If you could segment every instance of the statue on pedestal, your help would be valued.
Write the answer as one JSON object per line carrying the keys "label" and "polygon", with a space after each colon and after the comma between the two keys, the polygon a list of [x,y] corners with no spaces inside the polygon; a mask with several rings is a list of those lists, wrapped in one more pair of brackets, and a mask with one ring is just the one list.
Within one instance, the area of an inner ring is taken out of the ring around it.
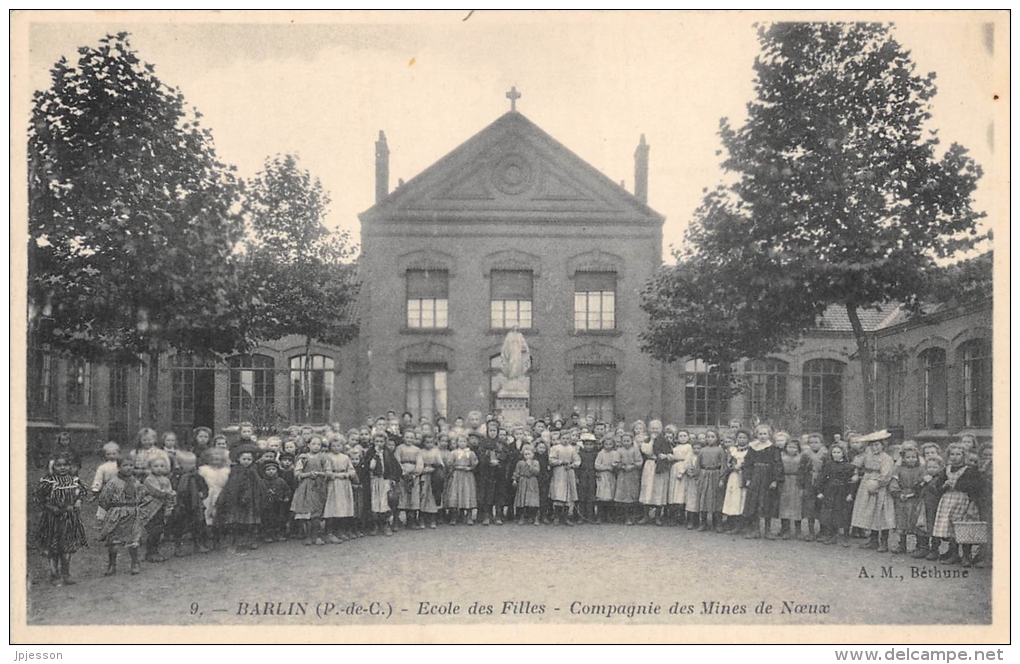
{"label": "statue on pedestal", "polygon": [[502,344],[501,357],[501,372],[506,382],[518,381],[526,375],[530,362],[530,351],[524,336],[515,325],[507,334]]}
{"label": "statue on pedestal", "polygon": [[522,424],[527,418],[529,410],[530,391],[526,379],[527,372],[530,367],[530,351],[524,337],[516,326],[505,337],[501,351],[501,386],[497,393],[496,404],[507,424]]}

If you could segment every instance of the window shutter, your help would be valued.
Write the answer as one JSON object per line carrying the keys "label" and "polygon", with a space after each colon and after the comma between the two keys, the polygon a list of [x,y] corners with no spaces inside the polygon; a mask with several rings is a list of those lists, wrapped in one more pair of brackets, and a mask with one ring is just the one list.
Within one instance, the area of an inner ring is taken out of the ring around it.
{"label": "window shutter", "polygon": [[448,297],[448,272],[444,270],[408,270],[406,274],[407,282],[407,299],[428,298],[444,299]]}
{"label": "window shutter", "polygon": [[581,396],[615,396],[615,384],[616,374],[615,367],[611,365],[575,365],[573,374],[574,380],[574,394]]}
{"label": "window shutter", "polygon": [[574,277],[575,285],[575,292],[615,291],[617,276],[615,272],[577,272]]}
{"label": "window shutter", "polygon": [[491,300],[533,300],[533,273],[529,271],[493,270],[491,274]]}

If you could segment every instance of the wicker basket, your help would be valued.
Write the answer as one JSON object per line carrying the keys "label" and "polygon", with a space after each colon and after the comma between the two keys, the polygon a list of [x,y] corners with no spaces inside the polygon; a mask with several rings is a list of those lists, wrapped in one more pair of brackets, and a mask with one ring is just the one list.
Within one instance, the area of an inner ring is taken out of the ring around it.
{"label": "wicker basket", "polygon": [[988,526],[987,522],[979,521],[968,521],[964,522],[957,522],[953,524],[955,538],[959,544],[986,544],[988,537]]}

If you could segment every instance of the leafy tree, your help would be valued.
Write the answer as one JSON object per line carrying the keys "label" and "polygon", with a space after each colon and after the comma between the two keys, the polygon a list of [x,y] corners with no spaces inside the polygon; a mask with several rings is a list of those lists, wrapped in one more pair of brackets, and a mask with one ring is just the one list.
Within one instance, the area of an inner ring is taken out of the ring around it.
{"label": "leafy tree", "polygon": [[188,110],[181,92],[162,83],[132,49],[126,32],[102,38],[97,47],[81,47],[75,66],[63,58],[51,69],[52,87],[36,93],[29,134],[29,295],[31,328],[41,343],[88,357],[149,359],[149,417],[158,422],[157,386],[160,354],[171,348],[202,354],[231,352],[241,344],[242,310],[235,305],[236,277],[235,248],[244,231],[239,212],[239,183],[216,155],[209,130],[201,127],[197,110]]}
{"label": "leafy tree", "polygon": [[982,171],[957,143],[940,154],[936,131],[925,131],[935,93],[934,73],[919,77],[907,51],[893,38],[887,25],[858,23],[779,23],[758,27],[761,54],[754,63],[756,98],[748,106],[748,121],[736,130],[723,118],[720,133],[726,154],[722,166],[735,180],[710,192],[695,216],[676,267],[666,269],[646,290],[643,305],[652,320],[642,344],[652,355],[669,361],[689,354],[720,361],[742,356],[759,357],[796,341],[829,305],[845,307],[852,326],[862,370],[866,417],[872,425],[875,413],[871,349],[858,312],[892,300],[912,305],[925,290],[926,276],[938,259],[946,259],[984,239],[975,224],[984,214],[973,211],[970,198]]}
{"label": "leafy tree", "polygon": [[[245,205],[249,231],[244,282],[250,304],[247,333],[251,339],[272,340],[294,334],[306,339],[306,363],[309,359],[311,341],[315,339],[334,345],[343,345],[356,335],[357,329],[350,319],[349,313],[356,298],[358,289],[353,258],[356,250],[350,243],[349,233],[332,231],[323,224],[331,199],[319,180],[300,168],[294,156],[286,155],[267,159],[264,168],[249,184]],[[311,393],[307,384],[303,387],[305,396]],[[305,408],[311,405],[306,397]]]}

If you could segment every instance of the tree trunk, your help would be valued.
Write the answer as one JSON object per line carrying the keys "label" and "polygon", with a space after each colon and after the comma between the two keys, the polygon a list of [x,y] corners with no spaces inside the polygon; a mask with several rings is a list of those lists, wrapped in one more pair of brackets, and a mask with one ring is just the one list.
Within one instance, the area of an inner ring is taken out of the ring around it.
{"label": "tree trunk", "polygon": [[310,418],[311,386],[311,355],[310,350],[312,341],[311,336],[306,335],[306,339],[303,370],[302,374],[303,396],[303,402],[302,406],[304,423],[308,423]]}
{"label": "tree trunk", "polygon": [[873,363],[872,350],[867,336],[858,315],[856,306],[847,303],[846,308],[857,346],[861,366],[864,410],[864,417],[866,426],[870,432],[876,429],[876,414]]}
{"label": "tree trunk", "polygon": [[148,384],[147,389],[148,411],[148,416],[149,422],[145,425],[158,430],[160,424],[159,401],[158,389],[159,383],[159,357],[160,353],[158,345],[153,345],[150,349],[148,359]]}

